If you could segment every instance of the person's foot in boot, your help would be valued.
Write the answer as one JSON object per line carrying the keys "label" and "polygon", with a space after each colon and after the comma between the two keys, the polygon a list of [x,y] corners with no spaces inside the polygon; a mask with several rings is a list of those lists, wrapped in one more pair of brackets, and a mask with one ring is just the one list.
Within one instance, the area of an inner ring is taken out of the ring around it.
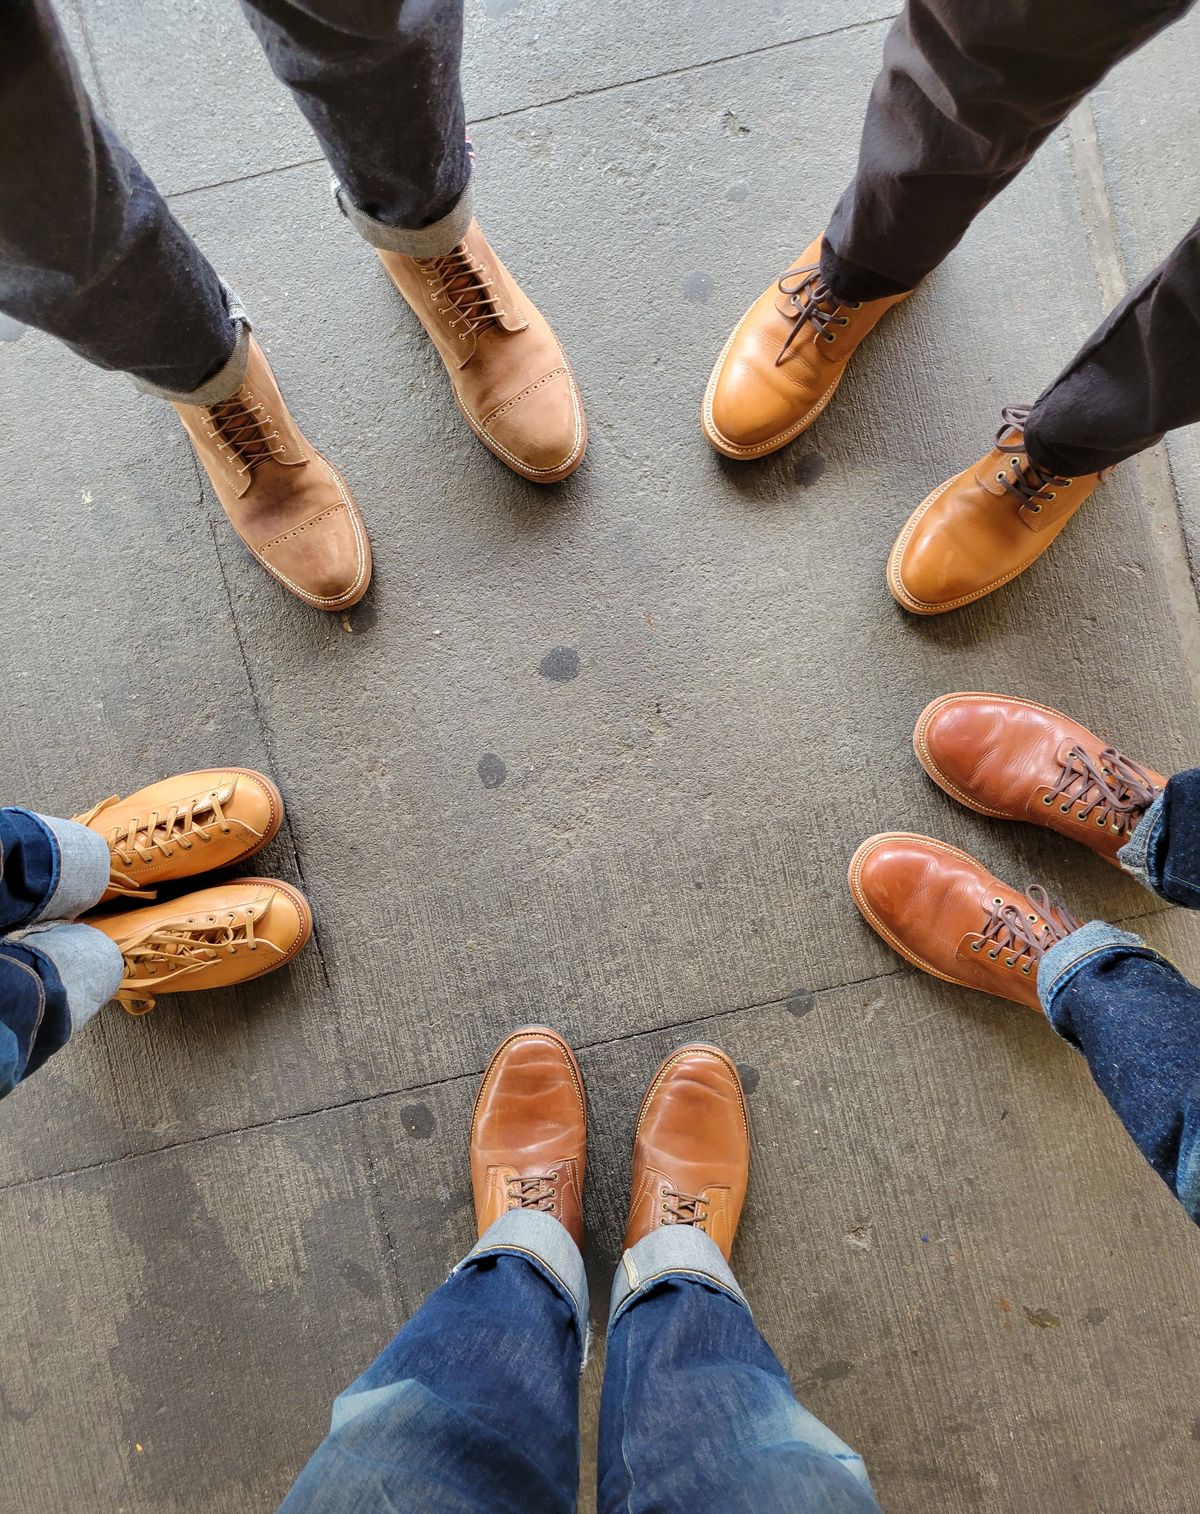
{"label": "person's foot in boot", "polygon": [[582,403],[567,359],[547,321],[523,293],[473,220],[461,244],[440,257],[417,258],[377,248],[383,267],[427,330],[450,376],[456,403],[480,441],[514,472],[535,483],[562,481],[580,465],[586,447],[587,429]]}
{"label": "person's foot in boot", "polygon": [[581,1072],[567,1042],[549,1027],[531,1026],[512,1033],[496,1050],[484,1074],[475,1104],[470,1133],[470,1165],[479,1236],[506,1211],[536,1210],[557,1218],[581,1247],[584,1229],[582,1200],[586,1159],[586,1105]]}
{"label": "person's foot in boot", "polygon": [[981,863],[957,848],[925,836],[889,832],[868,838],[857,850],[850,864],[849,883],[853,899],[869,926],[903,958],[934,977],[1039,1009],[1036,970],[1047,949],[1079,927],[1079,922],[1060,905],[1053,904],[1044,888],[1032,884],[1023,894],[994,877]]}
{"label": "person's foot in boot", "polygon": [[701,420],[706,437],[716,450],[734,459],[753,459],[781,448],[811,426],[829,403],[857,348],[881,318],[905,294],[863,303],[840,303],[820,276],[821,237],[811,244],[787,273],[758,297],[732,333],[713,370],[704,395]]}
{"label": "person's foot in boot", "polygon": [[366,531],[359,509],[339,472],[307,442],[287,410],[272,371],[255,338],[250,337],[247,376],[233,397],[207,406],[174,404],[232,526],[259,563],[289,591],[314,608],[335,612],[350,607],[362,597],[370,582],[372,559]]}
{"label": "person's foot in boot", "polygon": [[1028,407],[1005,407],[993,450],[933,491],[911,515],[891,550],[887,570],[888,587],[896,601],[914,614],[942,614],[984,597],[1021,574],[1046,551],[1107,473],[1062,478],[1032,462],[1025,449],[1024,429],[1029,413]]}
{"label": "person's foot in boot", "polygon": [[270,879],[250,878],[203,889],[171,901],[118,913],[88,917],[84,922],[108,936],[121,949],[126,969],[115,999],[132,1014],[143,1014],[153,1008],[158,996],[211,990],[246,982],[281,968],[303,948],[312,932],[312,913],[304,896],[292,886]]}
{"label": "person's foot in boot", "polygon": [[735,1065],[726,1054],[711,1045],[689,1044],[670,1054],[655,1073],[641,1106],[636,1127],[631,1180],[631,1200],[624,1245],[627,1249],[661,1226],[687,1225],[705,1232],[729,1260],[748,1185],[750,1149],[749,1127],[741,1084]]}
{"label": "person's foot in boot", "polygon": [[104,836],[111,854],[110,884],[100,903],[122,897],[152,900],[156,886],[241,863],[268,844],[276,834],[283,819],[283,801],[277,788],[265,775],[247,768],[194,770],[150,785],[123,799],[113,795],[73,818]]}
{"label": "person's foot in boot", "polygon": [[918,719],[913,737],[915,754],[926,772],[946,793],[973,810],[994,817],[1026,821],[1050,829],[1087,846],[1118,867],[1118,852],[1168,781],[1164,776],[1134,761],[1064,714],[1027,700],[983,693],[952,693],[931,701]]}

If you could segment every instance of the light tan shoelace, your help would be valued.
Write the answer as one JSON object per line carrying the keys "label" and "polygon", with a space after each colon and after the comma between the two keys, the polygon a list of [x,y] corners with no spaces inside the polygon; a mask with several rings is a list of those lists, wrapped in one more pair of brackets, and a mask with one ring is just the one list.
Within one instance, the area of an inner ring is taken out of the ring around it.
{"label": "light tan shoelace", "polygon": [[972,943],[972,951],[980,952],[987,948],[987,956],[994,961],[1004,957],[1005,968],[1018,969],[1027,976],[1052,945],[1080,927],[1079,923],[1063,906],[1052,902],[1046,888],[1035,884],[1025,890],[1025,898],[1034,910],[1029,914],[1018,906],[994,897],[979,940]]}
{"label": "light tan shoelace", "polygon": [[495,323],[505,315],[494,289],[494,283],[481,263],[469,252],[466,243],[461,243],[450,252],[437,258],[415,260],[426,276],[426,283],[432,291],[430,298],[440,314],[453,316],[447,324],[452,329],[461,325],[463,329],[456,334],[461,341]]}
{"label": "light tan shoelace", "polygon": [[1113,748],[1103,748],[1095,762],[1082,747],[1075,746],[1061,759],[1062,773],[1056,787],[1042,798],[1047,807],[1059,800],[1061,813],[1068,814],[1078,805],[1077,817],[1081,822],[1093,818],[1098,827],[1110,826],[1115,834],[1122,835],[1130,833],[1161,791],[1144,770]]}
{"label": "light tan shoelace", "polygon": [[672,1189],[662,1188],[663,1202],[661,1206],[662,1215],[661,1224],[690,1226],[704,1231],[708,1220],[707,1207],[710,1200],[698,1195],[687,1195]]}
{"label": "light tan shoelace", "polygon": [[242,947],[255,952],[262,945],[277,951],[270,942],[260,942],[256,937],[253,917],[248,910],[222,912],[218,915],[196,917],[193,924],[177,921],[134,936],[120,947],[125,961],[123,981],[115,997],[130,1014],[141,1015],[153,1009],[156,1001],[143,985],[153,978],[171,976],[171,991],[176,987],[176,980],[203,970],[226,956],[232,957]]}
{"label": "light tan shoelace", "polygon": [[[218,791],[188,799],[185,805],[174,805],[163,811],[151,811],[145,819],[134,817],[127,825],[114,827],[105,836],[113,857],[109,888],[119,895],[135,898],[154,898],[154,891],[145,889],[126,874],[118,871],[118,865],[130,869],[138,858],[148,863],[158,854],[169,859],[175,847],[190,850],[196,841],[211,843],[215,828],[228,835],[232,829],[224,814]],[[119,796],[110,796],[74,819],[87,826],[107,807],[119,801]]]}
{"label": "light tan shoelace", "polygon": [[277,431],[272,428],[272,416],[264,414],[264,405],[254,402],[253,396],[248,390],[240,389],[233,397],[206,408],[210,423],[209,438],[217,442],[219,451],[229,450],[232,456],[240,459],[239,476],[249,473],[269,458],[283,455],[284,448]]}
{"label": "light tan shoelace", "polygon": [[540,1175],[517,1175],[506,1180],[509,1196],[508,1209],[536,1210],[551,1213],[556,1211],[558,1170]]}

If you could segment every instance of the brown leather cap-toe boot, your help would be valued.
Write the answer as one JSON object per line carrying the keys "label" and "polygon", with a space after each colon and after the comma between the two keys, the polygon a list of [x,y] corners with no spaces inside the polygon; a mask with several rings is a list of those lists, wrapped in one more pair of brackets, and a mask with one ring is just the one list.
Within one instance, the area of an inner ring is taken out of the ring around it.
{"label": "brown leather cap-toe boot", "polygon": [[883,315],[906,295],[863,303],[840,305],[820,276],[821,237],[808,247],[793,267],[755,301],[732,333],[711,374],[703,400],[701,424],[711,445],[729,458],[752,459],[780,449],[812,425],[830,401],[854,353]]}
{"label": "brown leather cap-toe boot", "polygon": [[556,1217],[581,1247],[584,1230],[582,1199],[586,1159],[586,1108],[582,1076],[566,1040],[547,1027],[531,1026],[513,1033],[496,1050],[485,1072],[475,1104],[470,1137],[470,1162],[479,1236],[502,1214],[511,1210],[537,1210]]}
{"label": "brown leather cap-toe boot", "polygon": [[872,836],[858,848],[850,864],[849,883],[855,903],[870,926],[901,956],[934,977],[1039,1009],[1036,969],[1047,949],[1080,926],[1062,906],[1052,904],[1044,888],[1032,884],[1024,895],[994,877],[978,861],[956,848],[924,836],[899,833]]}
{"label": "brown leather cap-toe boot", "polygon": [[982,598],[1017,577],[1047,550],[1106,474],[1088,474],[1075,479],[1060,478],[1034,465],[1025,453],[1023,428],[1029,412],[1027,407],[1006,407],[993,450],[929,495],[907,521],[890,554],[887,571],[888,588],[900,605],[916,614],[941,614]]}
{"label": "brown leather cap-toe boot", "polygon": [[456,402],[480,441],[512,470],[534,483],[553,483],[568,477],[582,461],[588,437],[582,403],[567,359],[547,321],[522,292],[473,219],[462,242],[444,256],[420,259],[377,248],[386,271],[427,330],[450,376]]}
{"label": "brown leather cap-toe boot", "polygon": [[689,1225],[707,1233],[728,1261],[747,1191],[750,1153],[749,1125],[737,1068],[725,1053],[710,1045],[691,1043],[667,1056],[653,1077],[638,1115],[632,1165],[631,1202],[624,1244],[627,1250],[660,1226]]}
{"label": "brown leather cap-toe boot", "polygon": [[176,881],[243,862],[273,840],[283,819],[283,801],[276,786],[265,775],[245,768],[197,770],[160,781],[122,799],[114,795],[74,818],[104,836],[111,853],[110,885],[100,902],[122,897],[153,899],[156,884]]}
{"label": "brown leather cap-toe boot", "polygon": [[308,443],[289,414],[267,360],[255,339],[250,337],[247,376],[234,397],[209,406],[174,404],[231,524],[259,563],[289,591],[314,608],[333,611],[349,608],[365,594],[371,575],[371,551],[360,512],[339,472]]}
{"label": "brown leather cap-toe boot", "polygon": [[312,915],[305,897],[292,886],[268,879],[249,878],[200,890],[166,903],[156,904],[116,914],[92,916],[85,922],[114,940],[125,958],[125,973],[116,998],[131,1014],[140,1015],[155,1007],[156,996],[209,990],[243,983],[281,968],[299,952],[312,934]]}

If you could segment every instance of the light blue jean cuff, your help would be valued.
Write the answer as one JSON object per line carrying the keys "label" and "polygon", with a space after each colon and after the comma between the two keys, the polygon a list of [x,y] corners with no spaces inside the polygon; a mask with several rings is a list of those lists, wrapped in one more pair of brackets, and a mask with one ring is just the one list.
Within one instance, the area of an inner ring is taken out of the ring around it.
{"label": "light blue jean cuff", "polygon": [[1123,869],[1152,891],[1157,892],[1149,874],[1149,858],[1161,831],[1165,792],[1161,792],[1145,812],[1126,843],[1118,850],[1117,857]]}
{"label": "light blue jean cuff", "polygon": [[1040,1002],[1048,1016],[1054,1000],[1075,974],[1095,955],[1113,948],[1133,950],[1151,958],[1159,956],[1138,936],[1122,930],[1104,921],[1094,920],[1082,926],[1049,949],[1042,958],[1038,972],[1037,985]]}
{"label": "light blue jean cuff", "polygon": [[98,903],[109,884],[111,861],[108,845],[99,833],[73,820],[36,814],[34,818],[53,836],[58,856],[58,873],[52,893],[33,922],[72,920]]}
{"label": "light blue jean cuff", "polygon": [[249,342],[252,326],[248,315],[237,293],[222,278],[220,282],[230,320],[235,329],[235,342],[230,356],[219,370],[193,391],[174,391],[140,379],[134,379],[135,388],[143,393],[180,405],[209,406],[231,398],[241,387],[246,377],[249,355]]}
{"label": "light blue jean cuff", "polygon": [[53,964],[66,992],[72,1034],[79,1030],[97,1011],[115,995],[123,976],[124,960],[118,947],[110,938],[86,923],[55,923],[36,925],[11,937]]}
{"label": "light blue jean cuff", "polygon": [[531,1210],[513,1210],[502,1215],[491,1225],[473,1248],[453,1270],[452,1275],[481,1259],[500,1254],[514,1254],[524,1256],[540,1268],[570,1301],[573,1307],[581,1341],[586,1344],[589,1312],[589,1292],[583,1259],[578,1247],[562,1223],[549,1214]]}
{"label": "light blue jean cuff", "polygon": [[609,1332],[621,1314],[660,1281],[668,1276],[683,1275],[723,1291],[749,1310],[747,1300],[721,1251],[708,1235],[692,1226],[670,1225],[655,1229],[623,1254],[614,1278],[610,1304]]}

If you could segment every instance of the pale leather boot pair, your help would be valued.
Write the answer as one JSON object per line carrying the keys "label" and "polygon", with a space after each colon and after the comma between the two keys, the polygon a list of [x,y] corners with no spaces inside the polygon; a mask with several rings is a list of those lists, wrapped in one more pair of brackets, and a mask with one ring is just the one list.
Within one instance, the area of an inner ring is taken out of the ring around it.
{"label": "pale leather boot pair", "polygon": [[[428,332],[450,376],[455,402],[480,441],[514,472],[535,483],[554,483],[567,477],[581,462],[588,438],[583,408],[567,359],[547,322],[522,292],[472,220],[462,242],[444,256],[419,259],[384,250],[377,256]],[[341,611],[357,603],[368,589],[372,566],[371,549],[361,513],[339,471],[308,442],[289,413],[265,355],[252,336],[245,380],[233,397],[211,405],[174,405],[222,506],[246,547],[275,579],[305,603],[322,610]]]}
{"label": "pale leather boot pair", "polygon": [[[1026,449],[1024,431],[1028,407],[1006,406],[994,446],[982,458],[936,488],[910,516],[893,547],[887,566],[887,586],[897,601],[914,614],[938,615],[981,599],[1020,575],[1046,551],[1106,474],[1064,478],[1032,461]],[[769,455],[807,431],[829,404],[855,353],[883,316],[906,295],[842,305],[820,276],[821,238],[817,238],[779,280],[762,294],[733,331],[712,372],[702,405],[702,427],[713,448],[729,457],[745,461]]]}
{"label": "pale leather boot pair", "polygon": [[[132,1015],[152,1010],[157,996],[231,986],[272,972],[294,958],[312,935],[312,912],[306,899],[293,885],[253,876],[211,886],[166,902],[87,917],[86,923],[108,936],[120,948],[126,968],[115,999]],[[124,798],[110,797],[75,818],[104,837],[110,852],[110,882],[100,904],[122,899],[153,900],[158,886],[244,862],[272,840],[283,820],[282,796],[268,777],[251,769],[232,767],[194,771],[163,780]]]}

